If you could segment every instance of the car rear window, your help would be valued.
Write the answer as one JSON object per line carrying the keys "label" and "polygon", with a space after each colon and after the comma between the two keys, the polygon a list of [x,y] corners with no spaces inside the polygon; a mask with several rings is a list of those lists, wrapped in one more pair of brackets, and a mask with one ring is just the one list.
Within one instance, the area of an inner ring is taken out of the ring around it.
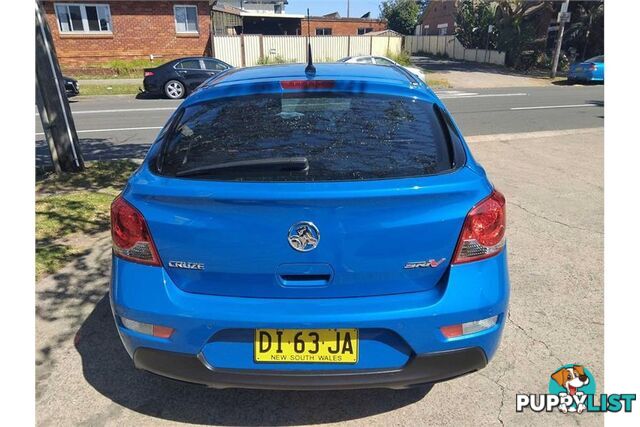
{"label": "car rear window", "polygon": [[[176,117],[176,121],[165,137],[161,154],[157,163],[158,172],[163,175],[190,178],[239,181],[334,181],[384,179],[436,174],[452,168],[449,140],[438,117],[433,104],[410,98],[372,94],[317,93],[265,94],[219,99],[187,107]],[[293,159],[289,164],[297,166],[303,158],[305,167],[285,167],[289,159]]]}

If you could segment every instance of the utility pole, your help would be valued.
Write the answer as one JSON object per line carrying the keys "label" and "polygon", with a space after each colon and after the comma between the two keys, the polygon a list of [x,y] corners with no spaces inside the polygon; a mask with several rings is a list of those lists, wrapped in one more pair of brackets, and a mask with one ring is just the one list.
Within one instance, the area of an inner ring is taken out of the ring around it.
{"label": "utility pole", "polygon": [[569,21],[570,17],[570,13],[568,12],[569,0],[565,0],[561,7],[561,11],[558,15],[559,28],[559,32],[557,37],[550,76],[552,78],[556,78],[558,64],[561,51],[562,41],[564,33],[564,29],[565,23]]}
{"label": "utility pole", "polygon": [[351,17],[350,16],[350,0],[347,0],[347,18]]}
{"label": "utility pole", "polygon": [[35,15],[36,61],[36,102],[44,131],[45,137],[50,150],[52,162],[57,173],[64,172],[79,172],[84,170],[84,164],[78,144],[78,138],[65,91],[64,83],[53,45],[50,31],[44,18],[40,4],[36,1]]}

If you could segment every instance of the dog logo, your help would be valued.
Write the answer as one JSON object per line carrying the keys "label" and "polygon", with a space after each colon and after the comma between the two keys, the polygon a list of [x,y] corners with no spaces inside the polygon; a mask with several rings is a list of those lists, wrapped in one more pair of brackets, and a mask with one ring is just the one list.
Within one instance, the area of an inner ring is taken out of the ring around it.
{"label": "dog logo", "polygon": [[320,234],[318,228],[313,223],[306,221],[302,221],[291,226],[288,232],[288,242],[293,249],[300,252],[307,252],[316,248],[320,239]]}
{"label": "dog logo", "polygon": [[536,413],[558,411],[564,413],[582,414],[584,412],[632,412],[633,404],[636,399],[636,394],[631,393],[615,394],[602,394],[596,395],[596,385],[594,377],[587,368],[579,364],[569,364],[561,367],[551,374],[548,381],[548,394],[516,393],[516,412],[521,413],[527,408]]}
{"label": "dog logo", "polygon": [[551,375],[549,386],[550,393],[556,394],[562,398],[567,395],[572,399],[570,404],[562,403],[557,407],[562,413],[573,412],[582,413],[586,408],[584,401],[583,396],[595,393],[595,382],[590,372],[581,365],[566,365],[559,369]]}

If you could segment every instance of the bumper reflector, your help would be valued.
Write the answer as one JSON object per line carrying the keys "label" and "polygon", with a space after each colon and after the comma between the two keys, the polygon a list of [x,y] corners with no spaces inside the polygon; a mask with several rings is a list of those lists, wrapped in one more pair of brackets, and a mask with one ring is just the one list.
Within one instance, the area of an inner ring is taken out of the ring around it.
{"label": "bumper reflector", "polygon": [[442,333],[445,337],[450,339],[465,335],[476,333],[490,328],[494,326],[497,322],[498,317],[497,315],[488,318],[454,325],[445,326],[440,328]]}
{"label": "bumper reflector", "polygon": [[144,323],[136,321],[122,317],[120,317],[122,323],[125,328],[135,331],[142,334],[151,335],[155,337],[162,338],[170,338],[174,330],[173,328],[162,326]]}

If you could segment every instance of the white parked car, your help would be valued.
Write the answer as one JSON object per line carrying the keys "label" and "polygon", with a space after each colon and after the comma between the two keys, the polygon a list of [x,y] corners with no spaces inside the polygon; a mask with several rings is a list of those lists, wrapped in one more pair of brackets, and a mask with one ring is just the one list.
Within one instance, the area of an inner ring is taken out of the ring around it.
{"label": "white parked car", "polygon": [[403,68],[419,77],[421,80],[425,81],[425,76],[423,72],[419,68],[403,66],[392,60],[388,58],[380,56],[353,56],[351,57],[346,57],[339,60],[336,62],[359,63],[371,64],[390,65],[395,65]]}

